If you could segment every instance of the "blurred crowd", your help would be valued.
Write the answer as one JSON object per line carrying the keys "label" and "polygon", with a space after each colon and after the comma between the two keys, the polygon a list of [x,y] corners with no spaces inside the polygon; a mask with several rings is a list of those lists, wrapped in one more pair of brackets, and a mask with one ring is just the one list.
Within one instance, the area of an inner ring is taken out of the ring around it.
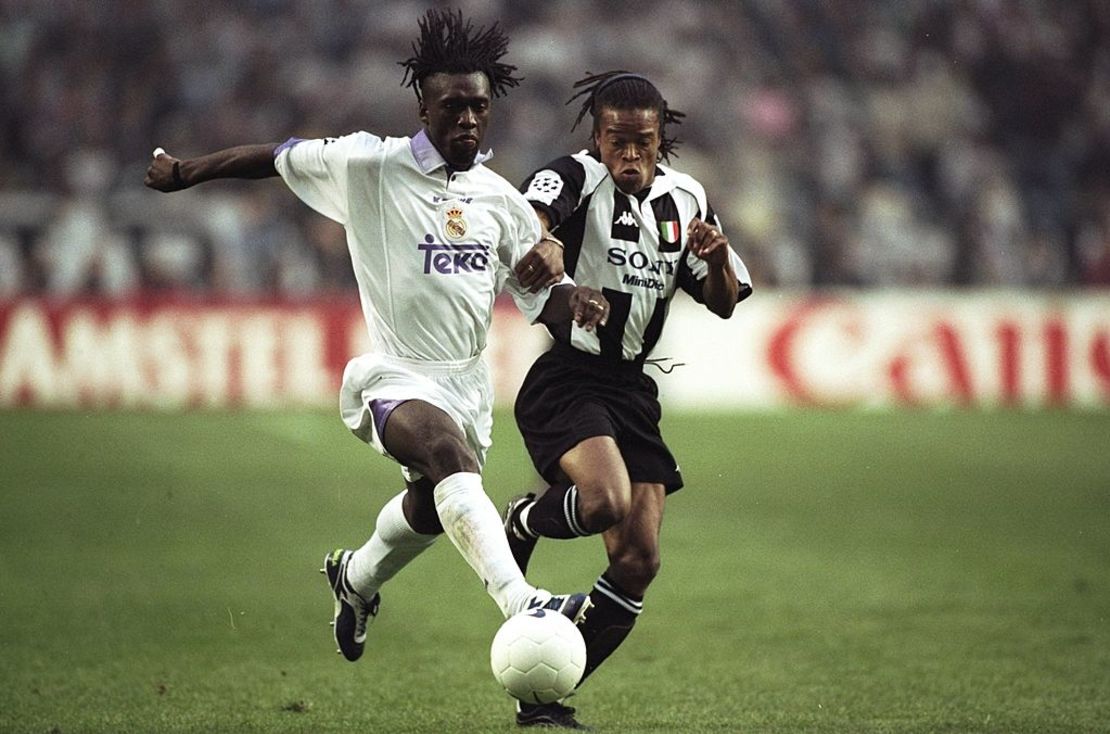
{"label": "blurred crowd", "polygon": [[[687,113],[674,166],[699,178],[758,284],[785,287],[1110,287],[1110,4],[1102,0],[647,0],[612,2],[574,0],[454,2],[480,25],[500,21],[512,38],[509,57],[526,79],[495,105],[491,167],[516,183],[550,159],[586,147],[589,129],[570,130],[578,105],[562,105],[584,73],[624,67],[651,76],[672,107]],[[299,0],[0,0],[0,295],[121,295],[157,289],[218,296],[307,295],[349,289],[353,283],[342,230],[298,203],[279,182],[218,182],[169,196],[146,190],[141,179],[155,145],[183,158],[232,145],[369,130],[382,135],[410,135],[419,127],[413,91],[401,87],[402,67],[427,1]]]}

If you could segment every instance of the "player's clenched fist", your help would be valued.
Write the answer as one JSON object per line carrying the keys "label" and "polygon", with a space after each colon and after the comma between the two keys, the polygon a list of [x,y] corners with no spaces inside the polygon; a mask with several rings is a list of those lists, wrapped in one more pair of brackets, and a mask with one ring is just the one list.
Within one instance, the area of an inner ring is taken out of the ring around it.
{"label": "player's clenched fist", "polygon": [[164,149],[158,147],[153,152],[153,158],[144,178],[144,184],[148,187],[165,192],[172,192],[187,188],[181,175],[180,168],[181,161],[165,153]]}
{"label": "player's clenched fist", "polygon": [[695,256],[713,265],[722,266],[727,262],[729,246],[728,239],[715,227],[695,217],[687,227],[687,247]]}

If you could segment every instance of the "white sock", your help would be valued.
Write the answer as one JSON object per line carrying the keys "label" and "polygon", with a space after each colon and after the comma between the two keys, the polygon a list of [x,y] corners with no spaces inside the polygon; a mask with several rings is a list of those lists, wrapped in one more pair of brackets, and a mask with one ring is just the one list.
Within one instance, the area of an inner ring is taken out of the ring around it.
{"label": "white sock", "polygon": [[379,513],[373,535],[362,547],[355,551],[347,566],[347,579],[351,586],[359,595],[368,600],[378,591],[383,584],[435,542],[439,535],[418,534],[410,525],[403,514],[402,501],[406,492],[402,491],[388,502]]}
{"label": "white sock", "polygon": [[460,472],[449,476],[436,485],[434,492],[435,502],[440,521],[452,542],[482,580],[487,591],[497,604],[506,618],[523,609],[529,598],[538,590],[525,580],[513,558],[499,514],[483,488],[480,474]]}

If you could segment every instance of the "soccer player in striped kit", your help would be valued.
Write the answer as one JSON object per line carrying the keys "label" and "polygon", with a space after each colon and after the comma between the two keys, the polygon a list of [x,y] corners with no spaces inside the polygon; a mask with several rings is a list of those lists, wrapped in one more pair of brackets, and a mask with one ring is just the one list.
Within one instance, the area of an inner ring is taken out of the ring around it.
{"label": "soccer player in striped kit", "polygon": [[[667,126],[679,123],[683,113],[672,110],[654,85],[642,75],[618,71],[587,77],[574,85],[584,101],[574,127],[589,113],[593,120],[591,149],[553,161],[527,178],[521,188],[548,231],[563,242],[565,271],[578,283],[600,288],[612,307],[607,323],[592,332],[555,327],[553,347],[534,363],[517,397],[516,418],[533,462],[550,487],[537,497],[531,494],[514,499],[505,511],[505,529],[523,571],[539,537],[568,538],[601,534],[610,560],[591,592],[593,607],[581,629],[588,645],[585,678],[625,640],[643,609],[644,594],[660,567],[659,537],[666,496],[684,486],[677,463],[661,437],[657,386],[643,368],[663,329],[670,300],[681,289],[719,317],[729,318],[738,302],[752,293],[750,274],[727,240],[699,181],[664,164],[678,141],[667,137]],[[558,704],[518,707],[517,723],[580,728],[573,708]],[[539,245],[554,252],[560,247],[553,241]]]}
{"label": "soccer player in striped kit", "polygon": [[279,177],[309,206],[344,226],[373,352],[351,359],[344,372],[340,403],[342,418],[354,434],[401,465],[407,488],[383,506],[370,539],[356,551],[338,549],[325,557],[324,568],[335,603],[334,634],[340,652],[352,662],[363,654],[368,624],[378,615],[381,587],[445,532],[479,577],[505,617],[534,606],[554,609],[581,623],[590,602],[586,594],[556,595],[528,584],[510,552],[498,512],[484,491],[480,472],[491,440],[492,388],[482,357],[496,293],[506,288],[529,321],[539,320],[552,328],[587,331],[604,322],[608,304],[596,289],[577,287],[563,276],[559,257],[545,259],[533,246],[544,236],[530,205],[512,185],[483,165],[491,153],[480,151],[493,99],[518,83],[514,67],[500,62],[509,42],[498,26],[475,28],[457,12],[432,10],[425,15],[402,82],[415,89],[422,129],[412,137],[381,137],[364,131],[336,138],[242,146],[183,161],[157,150],[144,183],[160,191],[176,191],[211,179]]}

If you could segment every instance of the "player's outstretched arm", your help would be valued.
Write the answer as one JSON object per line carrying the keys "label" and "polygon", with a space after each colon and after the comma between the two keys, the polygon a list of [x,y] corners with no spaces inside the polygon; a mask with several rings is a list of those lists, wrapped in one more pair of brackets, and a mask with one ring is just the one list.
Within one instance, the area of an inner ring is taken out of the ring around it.
{"label": "player's outstretched arm", "polygon": [[703,298],[708,309],[722,318],[729,318],[735,309],[739,295],[739,285],[736,274],[728,257],[730,245],[723,233],[715,227],[695,217],[690,223],[687,230],[687,247],[697,257],[708,264],[708,274],[703,286]]}
{"label": "player's outstretched arm", "polygon": [[146,186],[164,192],[178,191],[212,179],[227,178],[254,179],[278,176],[274,163],[273,151],[278,147],[277,143],[236,146],[192,159],[179,159],[169,155],[161,148],[155,149],[152,162],[148,168],[144,180]]}
{"label": "player's outstretched arm", "polygon": [[581,327],[589,331],[606,324],[611,306],[599,290],[585,286],[559,285],[554,287],[538,320],[551,328],[564,323],[571,319]]}

